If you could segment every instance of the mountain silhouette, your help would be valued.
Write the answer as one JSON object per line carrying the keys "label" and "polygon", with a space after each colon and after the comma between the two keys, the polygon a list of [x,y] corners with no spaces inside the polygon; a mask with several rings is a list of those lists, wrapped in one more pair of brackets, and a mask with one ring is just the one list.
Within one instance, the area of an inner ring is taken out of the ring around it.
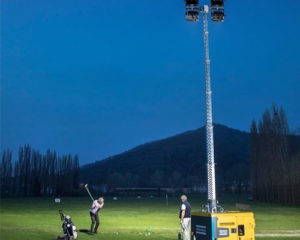
{"label": "mountain silhouette", "polygon": [[[195,185],[206,184],[207,175],[206,166],[207,159],[206,154],[206,130],[205,126],[196,130],[188,131],[165,139],[149,142],[136,147],[120,154],[89,164],[83,166],[80,173],[82,181],[93,184],[107,184],[113,187],[149,187],[174,186],[191,187]],[[227,183],[237,181],[249,181],[250,136],[249,133],[230,128],[219,124],[214,124],[214,143],[217,185],[222,185]]]}

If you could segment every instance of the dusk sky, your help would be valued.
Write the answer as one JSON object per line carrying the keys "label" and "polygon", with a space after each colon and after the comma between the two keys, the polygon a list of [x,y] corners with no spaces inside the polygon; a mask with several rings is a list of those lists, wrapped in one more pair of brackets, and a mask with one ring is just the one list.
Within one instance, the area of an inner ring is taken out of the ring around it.
{"label": "dusk sky", "polygon": [[[204,126],[206,122],[203,35],[202,19],[197,23],[186,22],[184,0],[178,0],[31,0],[1,0],[1,150],[8,149],[13,150],[13,159],[17,159],[17,149],[26,143],[43,153],[48,149],[55,150],[59,154],[78,154],[81,165],[123,152],[140,144],[167,137]],[[300,21],[299,17],[300,1],[291,0],[281,1],[225,0],[225,20],[222,24],[209,21],[209,35],[212,89],[213,121],[237,129],[249,132],[251,121],[260,119],[264,111],[275,103],[286,111],[290,130],[299,133],[300,125]],[[203,4],[209,4],[208,0],[199,1]]]}

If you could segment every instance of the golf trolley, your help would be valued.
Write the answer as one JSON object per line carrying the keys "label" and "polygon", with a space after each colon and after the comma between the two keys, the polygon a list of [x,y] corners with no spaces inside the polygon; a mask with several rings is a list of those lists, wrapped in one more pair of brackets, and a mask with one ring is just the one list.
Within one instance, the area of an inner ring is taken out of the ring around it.
{"label": "golf trolley", "polygon": [[73,223],[70,216],[66,215],[63,214],[62,210],[59,210],[60,220],[61,218],[62,223],[62,227],[64,235],[62,237],[58,236],[57,236],[56,240],[76,240],[77,238],[77,234],[76,227]]}

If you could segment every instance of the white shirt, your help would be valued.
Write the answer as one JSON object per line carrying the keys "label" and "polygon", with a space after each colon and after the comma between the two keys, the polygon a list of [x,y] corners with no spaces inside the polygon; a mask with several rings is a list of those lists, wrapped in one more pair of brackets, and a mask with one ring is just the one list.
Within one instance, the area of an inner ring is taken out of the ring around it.
{"label": "white shirt", "polygon": [[90,209],[90,212],[94,214],[96,214],[99,210],[99,209],[103,207],[104,203],[105,202],[99,203],[98,200],[95,200],[92,205]]}

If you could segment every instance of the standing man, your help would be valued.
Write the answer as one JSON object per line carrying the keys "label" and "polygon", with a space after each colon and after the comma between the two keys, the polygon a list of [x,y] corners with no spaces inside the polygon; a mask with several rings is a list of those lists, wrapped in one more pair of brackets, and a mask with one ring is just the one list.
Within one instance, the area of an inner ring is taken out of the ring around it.
{"label": "standing man", "polygon": [[100,197],[99,199],[94,201],[90,209],[90,215],[92,223],[91,222],[91,227],[89,233],[93,235],[97,233],[97,230],[100,224],[99,217],[98,213],[100,209],[104,206],[104,198]]}
{"label": "standing man", "polygon": [[190,240],[191,238],[191,206],[187,200],[187,196],[186,195],[182,195],[181,198],[182,203],[181,206],[179,216],[182,229],[183,240]]}

